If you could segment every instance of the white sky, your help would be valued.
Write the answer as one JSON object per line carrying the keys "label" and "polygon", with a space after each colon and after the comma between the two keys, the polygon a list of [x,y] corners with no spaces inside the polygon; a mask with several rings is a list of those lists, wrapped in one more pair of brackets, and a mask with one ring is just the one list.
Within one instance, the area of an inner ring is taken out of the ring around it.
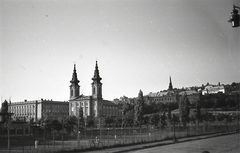
{"label": "white sky", "polygon": [[69,87],[75,61],[82,94],[91,95],[91,86],[95,65],[97,59],[103,86],[103,98],[110,100],[123,96],[136,97],[140,89],[146,94],[163,90],[168,88],[170,74],[172,78],[173,86],[177,88],[192,86],[200,86],[207,83],[216,84],[220,82],[224,84],[230,84],[234,82],[239,82],[240,74],[240,42],[239,38],[240,28],[232,28],[228,20],[234,4],[239,6],[239,0],[167,0],[60,0],[56,1],[50,0],[25,0],[21,1],[13,0],[1,0],[0,5],[0,48],[1,52],[0,90],[2,101],[11,97],[12,101],[34,100],[38,99],[69,100]]}

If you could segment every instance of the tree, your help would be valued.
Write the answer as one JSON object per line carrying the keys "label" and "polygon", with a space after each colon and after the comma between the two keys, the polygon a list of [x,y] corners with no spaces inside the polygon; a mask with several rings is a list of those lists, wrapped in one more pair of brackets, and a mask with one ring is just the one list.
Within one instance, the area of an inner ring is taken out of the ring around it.
{"label": "tree", "polygon": [[123,106],[122,110],[123,108],[123,115],[124,115],[128,112],[129,112],[133,111],[134,107],[135,106],[133,106],[129,103],[124,103]]}
{"label": "tree", "polygon": [[112,117],[108,116],[107,115],[104,119],[104,123],[106,127],[111,127],[112,123],[113,125],[114,119]]}
{"label": "tree", "polygon": [[133,110],[126,112],[124,115],[124,119],[123,120],[125,125],[132,126],[134,122],[134,111]]}
{"label": "tree", "polygon": [[135,125],[141,127],[143,123],[144,108],[144,104],[143,93],[140,89],[138,96],[138,98],[137,98],[134,110],[134,121]]}
{"label": "tree", "polygon": [[92,119],[88,120],[87,121],[87,127],[94,127],[95,123],[96,122]]}
{"label": "tree", "polygon": [[157,113],[153,114],[151,114],[150,119],[150,124],[156,126],[159,124],[160,118],[159,114]]}
{"label": "tree", "polygon": [[51,130],[51,125],[52,127],[51,121],[48,117],[44,117],[46,118],[40,119],[37,121],[38,125],[40,125],[40,129],[45,131],[46,132],[50,132]]}
{"label": "tree", "polygon": [[164,128],[167,124],[166,119],[167,121],[167,117],[165,113],[163,113],[160,117],[160,123],[162,128]]}
{"label": "tree", "polygon": [[6,123],[9,116],[7,115],[9,115],[8,112],[8,103],[6,99],[2,104],[1,110],[2,118],[2,122],[3,124]]}
{"label": "tree", "polygon": [[70,133],[76,130],[77,122],[77,117],[75,116],[69,116],[67,117],[63,117],[60,119],[62,124],[63,124],[63,129],[61,130],[65,130],[64,129],[69,133]]}
{"label": "tree", "polygon": [[179,114],[180,120],[182,123],[184,127],[186,127],[186,123],[189,121],[190,107],[190,103],[186,94],[185,94],[180,98],[179,105]]}
{"label": "tree", "polygon": [[58,121],[60,120],[52,120],[51,123],[52,129],[58,131],[59,132],[61,130],[62,126],[61,127],[62,124]]}
{"label": "tree", "polygon": [[2,104],[1,111],[3,113],[7,113],[8,111],[8,103],[6,99]]}

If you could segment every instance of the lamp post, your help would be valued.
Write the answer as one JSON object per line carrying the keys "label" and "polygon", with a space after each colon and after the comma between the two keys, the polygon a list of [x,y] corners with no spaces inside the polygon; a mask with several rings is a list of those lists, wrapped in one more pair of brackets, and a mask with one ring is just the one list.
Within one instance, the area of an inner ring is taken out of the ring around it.
{"label": "lamp post", "polygon": [[230,20],[229,18],[228,22],[231,22],[233,28],[234,27],[239,27],[239,21],[240,15],[238,14],[238,10],[236,9],[240,9],[240,7],[233,5],[233,9],[231,13]]}

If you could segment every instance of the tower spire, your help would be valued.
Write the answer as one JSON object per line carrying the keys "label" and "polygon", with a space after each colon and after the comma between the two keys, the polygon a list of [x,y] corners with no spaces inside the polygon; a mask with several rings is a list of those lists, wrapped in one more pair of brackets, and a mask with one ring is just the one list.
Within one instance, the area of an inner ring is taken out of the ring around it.
{"label": "tower spire", "polygon": [[102,79],[99,74],[98,65],[96,60],[95,70],[94,71],[94,75],[92,79],[93,80],[92,85],[92,95],[95,102],[94,101],[95,108],[94,112],[94,116],[97,117],[102,115],[102,110],[101,112],[102,108],[102,85],[101,81]]}
{"label": "tower spire", "polygon": [[173,90],[172,82],[171,79],[171,75],[170,78],[169,86],[168,90]]}
{"label": "tower spire", "polygon": [[77,77],[76,68],[76,64],[74,64],[74,68],[72,76],[72,81],[71,79],[70,83],[77,83],[78,84],[80,82]]}
{"label": "tower spire", "polygon": [[71,85],[70,86],[70,99],[73,99],[79,96],[80,92],[80,86],[77,84],[80,82],[77,77],[76,66],[75,62],[74,65],[74,69],[73,70],[72,79],[70,81]]}
{"label": "tower spire", "polygon": [[96,63],[96,67],[95,65],[94,75],[92,79],[94,82],[101,83],[100,81],[102,80],[102,79],[99,74],[98,65],[97,60]]}

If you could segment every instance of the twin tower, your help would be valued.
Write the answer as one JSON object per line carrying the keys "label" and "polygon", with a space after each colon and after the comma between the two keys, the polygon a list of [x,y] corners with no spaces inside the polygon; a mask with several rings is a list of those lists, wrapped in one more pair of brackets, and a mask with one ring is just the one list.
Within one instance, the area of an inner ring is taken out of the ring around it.
{"label": "twin tower", "polygon": [[[92,87],[92,95],[94,99],[102,99],[102,85],[101,81],[102,79],[99,74],[99,71],[97,61],[96,62],[96,67],[95,65],[94,75],[92,79],[94,81],[91,83]],[[72,76],[72,80],[69,82],[71,83],[70,88],[70,100],[72,100],[80,96],[80,89],[79,82],[80,82],[77,77],[76,66],[74,63],[74,68]]]}
{"label": "twin tower", "polygon": [[82,110],[83,112],[83,116],[86,118],[98,117],[98,116],[102,115],[103,104],[102,91],[102,85],[101,81],[102,79],[99,74],[98,65],[97,60],[96,63],[96,67],[95,65],[94,75],[92,79],[93,82],[91,83],[92,89],[92,94],[89,96],[87,96],[80,94],[80,89],[79,82],[80,82],[77,77],[76,66],[74,63],[74,68],[72,76],[72,78],[70,81],[71,85],[70,86],[70,90],[69,109],[69,115],[79,116],[79,111]]}

